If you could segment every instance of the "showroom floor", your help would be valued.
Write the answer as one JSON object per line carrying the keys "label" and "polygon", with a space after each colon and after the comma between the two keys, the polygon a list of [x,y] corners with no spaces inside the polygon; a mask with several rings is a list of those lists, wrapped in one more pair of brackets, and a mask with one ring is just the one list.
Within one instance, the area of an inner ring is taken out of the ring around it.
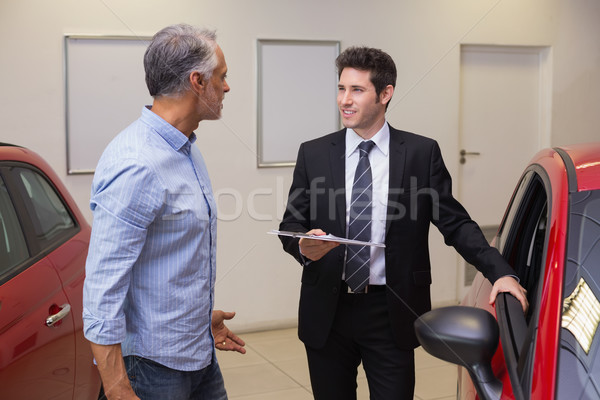
{"label": "showroom floor", "polygon": [[[223,373],[228,394],[230,400],[312,400],[309,377],[304,347],[297,337],[296,328],[278,330],[240,334],[246,343],[247,354],[243,355],[231,352],[217,352],[219,362]],[[448,400],[456,398],[456,386],[457,370],[456,366],[434,358],[419,347],[415,352],[416,362],[416,377],[415,400]],[[364,372],[360,368],[358,380],[358,400],[368,400],[368,389]]]}

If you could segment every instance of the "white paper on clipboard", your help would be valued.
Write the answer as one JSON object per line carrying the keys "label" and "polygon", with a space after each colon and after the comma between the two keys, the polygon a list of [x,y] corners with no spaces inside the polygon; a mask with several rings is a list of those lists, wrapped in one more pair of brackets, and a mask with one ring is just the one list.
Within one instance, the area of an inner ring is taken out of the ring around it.
{"label": "white paper on clipboard", "polygon": [[357,240],[349,239],[336,236],[330,234],[324,235],[312,235],[304,233],[287,231],[272,230],[266,233],[270,234],[282,236],[287,236],[297,238],[303,238],[337,242],[341,244],[361,245],[366,246],[380,247],[384,248],[386,244],[373,242],[368,242]]}

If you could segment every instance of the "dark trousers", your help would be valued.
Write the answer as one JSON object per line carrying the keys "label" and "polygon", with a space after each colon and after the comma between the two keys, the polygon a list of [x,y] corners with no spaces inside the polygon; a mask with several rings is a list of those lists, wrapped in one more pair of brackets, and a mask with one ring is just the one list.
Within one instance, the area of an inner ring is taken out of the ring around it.
{"label": "dark trousers", "polygon": [[371,400],[413,400],[415,377],[414,350],[400,350],[393,339],[389,318],[385,291],[363,294],[353,294],[341,293],[332,330],[324,348],[316,349],[306,346],[312,390],[315,400],[356,400],[357,376],[357,368],[362,360],[368,383]]}

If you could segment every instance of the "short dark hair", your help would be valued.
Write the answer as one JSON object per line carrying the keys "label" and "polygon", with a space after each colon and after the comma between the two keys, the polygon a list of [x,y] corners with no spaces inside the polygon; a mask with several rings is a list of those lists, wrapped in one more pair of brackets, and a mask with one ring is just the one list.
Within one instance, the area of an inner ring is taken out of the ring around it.
{"label": "short dark hair", "polygon": [[342,52],[336,59],[336,65],[338,73],[338,78],[340,77],[343,69],[348,67],[363,71],[370,71],[370,79],[375,88],[378,97],[388,84],[394,87],[396,84],[397,72],[395,64],[391,56],[379,49],[361,46],[359,47],[350,47]]}

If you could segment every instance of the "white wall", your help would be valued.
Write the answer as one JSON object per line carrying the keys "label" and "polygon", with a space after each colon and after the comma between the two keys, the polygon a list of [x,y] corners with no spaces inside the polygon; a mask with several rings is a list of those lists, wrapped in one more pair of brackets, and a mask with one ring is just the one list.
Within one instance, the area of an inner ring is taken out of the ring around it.
{"label": "white wall", "polygon": [[[223,120],[200,123],[198,145],[204,153],[216,193],[238,193],[243,202],[235,204],[232,196],[220,196],[220,215],[231,216],[242,205],[240,218],[220,222],[217,289],[217,306],[238,312],[233,328],[244,330],[290,325],[295,322],[301,268],[282,251],[277,238],[264,233],[278,225],[291,179],[292,168],[256,169],[256,38],[340,40],[343,48],[353,45],[368,45],[384,49],[395,59],[399,70],[398,86],[387,117],[393,126],[431,136],[439,141],[451,174],[457,175],[458,163],[459,45],[463,43],[552,46],[553,72],[552,145],[598,140],[600,93],[600,3],[595,0],[453,0],[386,0],[359,1],[316,0],[292,1],[270,0],[172,1],[142,0],[1,0],[0,5],[0,85],[2,92],[0,140],[24,145],[42,154],[64,180],[87,217],[91,220],[88,204],[91,176],[66,176],[63,62],[63,35],[69,34],[151,35],[168,24],[184,22],[216,28],[228,63],[231,92],[226,96]],[[432,257],[434,273],[433,302],[439,304],[457,301],[455,253],[445,247],[437,233],[432,233]],[[281,101],[293,95],[282,88]],[[311,118],[298,110],[298,118]]]}

